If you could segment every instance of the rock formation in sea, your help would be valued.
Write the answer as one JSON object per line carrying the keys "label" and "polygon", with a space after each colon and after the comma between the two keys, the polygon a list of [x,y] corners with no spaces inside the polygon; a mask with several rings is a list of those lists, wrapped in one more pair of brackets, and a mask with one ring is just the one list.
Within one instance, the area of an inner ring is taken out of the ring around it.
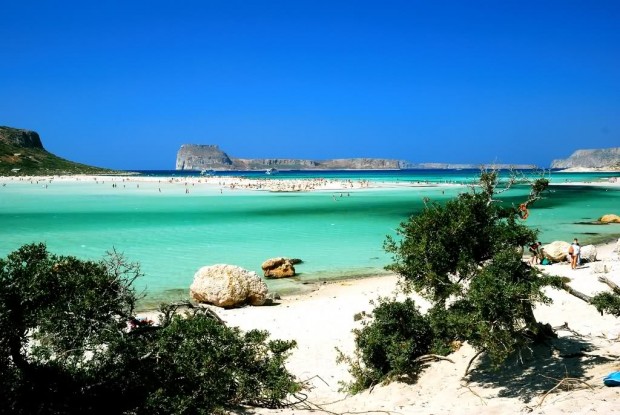
{"label": "rock formation in sea", "polygon": [[[271,168],[289,170],[386,170],[413,169],[478,169],[481,164],[419,163],[415,164],[404,160],[375,158],[352,158],[321,160],[271,158],[244,159],[231,157],[215,145],[183,144],[177,153],[176,164],[176,170],[265,170]],[[503,169],[507,168],[524,169],[534,169],[536,165],[518,164],[520,165],[497,164],[485,166]]]}
{"label": "rock formation in sea", "polygon": [[297,169],[400,169],[404,162],[399,160],[387,159],[355,158],[351,159],[340,159],[319,161],[302,159],[286,159],[278,158],[244,159],[231,157],[223,151],[216,145],[183,144],[177,153],[176,164],[176,170],[263,170],[271,168],[292,170]]}
{"label": "rock formation in sea", "polygon": [[589,169],[612,170],[620,170],[620,147],[614,147],[616,148],[594,149],[583,149],[575,151],[569,158],[553,160],[551,167],[559,169]]}
{"label": "rock formation in sea", "polygon": [[287,258],[279,257],[277,258],[272,258],[267,260],[262,263],[261,267],[263,271],[266,278],[280,278],[291,277],[295,275],[296,271],[291,260]]}
{"label": "rock formation in sea", "polygon": [[191,170],[214,169],[234,169],[234,164],[230,157],[225,153],[216,145],[205,145],[183,144],[177,153],[176,166],[176,170]]}

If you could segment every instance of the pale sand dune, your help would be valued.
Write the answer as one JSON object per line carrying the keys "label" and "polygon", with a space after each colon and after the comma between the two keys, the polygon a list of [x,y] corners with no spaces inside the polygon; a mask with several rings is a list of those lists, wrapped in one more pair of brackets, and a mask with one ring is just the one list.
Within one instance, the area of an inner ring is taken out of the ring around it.
{"label": "pale sand dune", "polygon": [[[620,344],[617,340],[620,330],[620,320],[610,316],[601,316],[593,307],[562,291],[548,290],[554,304],[535,309],[537,318],[556,327],[567,323],[572,331],[558,330],[559,339],[555,344],[558,350],[547,347],[536,349],[537,359],[524,355],[524,366],[499,371],[475,370],[467,387],[463,386],[461,379],[468,362],[476,353],[468,344],[449,357],[456,363],[442,361],[433,363],[426,368],[416,384],[392,383],[355,396],[348,396],[339,392],[338,382],[350,379],[346,367],[335,363],[336,357],[335,346],[350,354],[353,349],[352,329],[361,325],[352,318],[355,313],[372,310],[369,301],[380,295],[391,295],[398,283],[395,275],[326,284],[311,294],[287,297],[274,306],[254,307],[216,311],[228,324],[246,330],[256,328],[269,330],[274,338],[295,339],[298,345],[287,366],[299,379],[308,380],[307,401],[294,407],[275,410],[249,408],[250,413],[266,414],[283,413],[310,414],[310,401],[334,413],[360,412],[406,414],[500,414],[529,412],[537,414],[582,413],[620,413],[620,406],[615,402],[620,396],[620,388],[603,387],[602,378],[609,372],[620,369]],[[615,244],[599,246],[599,261],[572,271],[567,263],[541,267],[547,273],[571,277],[573,288],[589,295],[609,288],[599,281],[593,271],[596,264],[607,264],[610,271],[605,276],[620,283],[620,263],[614,250]],[[581,379],[594,389],[581,388],[549,394],[540,407],[536,407],[545,391],[551,389],[557,382],[551,378],[559,379],[567,376]],[[589,356],[575,357],[552,356],[579,352],[583,346]],[[426,304],[420,300],[419,304],[423,310]],[[486,362],[476,363],[486,368]]]}

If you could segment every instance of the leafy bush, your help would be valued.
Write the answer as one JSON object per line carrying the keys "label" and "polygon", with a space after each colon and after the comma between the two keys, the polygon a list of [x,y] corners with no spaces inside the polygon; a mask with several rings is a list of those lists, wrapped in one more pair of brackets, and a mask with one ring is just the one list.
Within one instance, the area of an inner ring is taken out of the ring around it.
{"label": "leafy bush", "polygon": [[[498,182],[497,172],[482,171],[478,186],[442,205],[428,201],[423,211],[401,224],[398,232],[402,239],[388,237],[385,244],[386,251],[393,254],[394,263],[387,268],[400,274],[405,291],[416,291],[432,302],[429,321],[434,333],[433,343],[435,352],[447,352],[452,341],[469,341],[476,349],[485,351],[497,366],[509,355],[529,344],[548,331],[534,319],[533,304],[551,302],[542,292],[545,286],[560,286],[559,278],[542,276],[537,269],[522,261],[522,247],[536,241],[537,232],[526,227],[522,222],[519,207],[502,205],[495,195]],[[522,206],[532,205],[549,184],[545,178],[534,181],[529,197]],[[515,182],[511,178],[506,185],[511,186]]]}
{"label": "leafy bush", "polygon": [[421,367],[415,359],[428,353],[432,343],[432,330],[427,320],[418,310],[413,300],[407,299],[402,302],[380,298],[378,306],[373,310],[373,321],[363,323],[363,328],[354,330],[355,338],[355,358],[348,357],[339,351],[338,362],[344,362],[349,364],[349,370],[354,379],[351,383],[344,386],[349,392],[356,393],[380,382],[396,378],[414,380]]}
{"label": "leafy bush", "polygon": [[241,332],[198,310],[183,316],[173,313],[175,307],[162,307],[164,313],[159,325],[143,324],[129,331],[126,324],[133,318],[136,295],[130,284],[140,275],[139,267],[115,253],[105,260],[97,262],[50,254],[43,243],[24,246],[0,261],[0,403],[0,413],[28,414],[35,413],[56,413],[209,414],[241,403],[277,407],[286,396],[299,390],[299,385],[283,365],[295,341],[269,340],[267,331]]}

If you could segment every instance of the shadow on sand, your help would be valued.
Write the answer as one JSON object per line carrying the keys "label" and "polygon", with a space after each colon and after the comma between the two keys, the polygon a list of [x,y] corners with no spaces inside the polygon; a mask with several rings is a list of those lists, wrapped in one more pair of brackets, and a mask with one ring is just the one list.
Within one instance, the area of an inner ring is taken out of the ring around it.
{"label": "shadow on sand", "polygon": [[529,350],[524,351],[520,356],[513,356],[501,367],[494,369],[487,358],[481,357],[478,364],[467,378],[478,387],[497,389],[497,397],[519,398],[526,403],[555,387],[563,378],[575,378],[592,384],[592,379],[586,376],[587,369],[593,366],[612,361],[614,359],[587,353],[598,349],[593,343],[585,338],[576,335],[569,337],[562,337],[549,340],[547,344],[536,346]]}

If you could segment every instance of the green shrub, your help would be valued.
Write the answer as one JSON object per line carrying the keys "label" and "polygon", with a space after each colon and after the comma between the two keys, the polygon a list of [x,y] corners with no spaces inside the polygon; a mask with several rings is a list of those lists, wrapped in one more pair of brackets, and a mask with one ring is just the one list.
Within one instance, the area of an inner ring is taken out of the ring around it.
{"label": "green shrub", "polygon": [[369,322],[363,322],[363,328],[354,330],[356,351],[354,358],[348,357],[339,351],[338,362],[344,362],[348,364],[353,380],[350,384],[344,386],[349,392],[356,393],[378,383],[396,378],[413,380],[419,372],[421,365],[415,359],[429,352],[433,340],[431,328],[428,321],[418,310],[413,300],[407,299],[402,302],[380,298],[378,306],[373,310],[373,319]]}
{"label": "green shrub", "polygon": [[[433,303],[428,318],[433,331],[433,351],[446,353],[452,341],[467,341],[479,351],[485,351],[495,365],[501,364],[509,355],[530,344],[547,331],[534,317],[533,308],[534,304],[551,302],[543,293],[544,286],[560,287],[560,280],[556,277],[542,276],[540,271],[530,266],[522,260],[522,247],[534,243],[538,232],[525,226],[518,206],[504,204],[497,196],[516,182],[514,175],[503,183],[505,187],[495,192],[500,182],[496,171],[483,171],[476,186],[443,204],[427,202],[424,209],[401,224],[398,230],[399,238],[387,237],[384,248],[393,255],[393,263],[386,268],[399,274],[402,284],[407,291],[415,291]],[[548,180],[541,178],[533,182],[529,195],[522,205],[530,208],[548,186]]]}
{"label": "green shrub", "polygon": [[0,413],[25,414],[82,414],[209,414],[241,404],[277,407],[290,394],[299,390],[300,386],[283,365],[295,341],[269,340],[267,331],[244,332],[228,327],[201,309],[184,316],[173,314],[174,307],[162,307],[164,313],[159,325],[143,324],[129,332],[126,325],[133,317],[136,295],[130,284],[140,275],[139,267],[114,253],[106,260],[95,262],[49,254],[44,244],[25,245],[0,262]]}

